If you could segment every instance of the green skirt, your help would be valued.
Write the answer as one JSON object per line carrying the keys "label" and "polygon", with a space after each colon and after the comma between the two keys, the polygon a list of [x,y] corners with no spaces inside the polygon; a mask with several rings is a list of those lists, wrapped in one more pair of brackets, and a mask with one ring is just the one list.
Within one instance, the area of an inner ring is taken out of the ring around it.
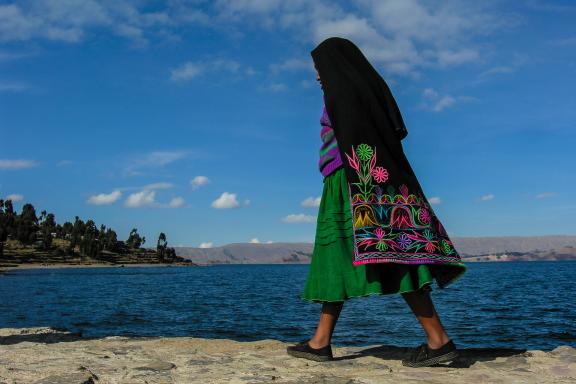
{"label": "green skirt", "polygon": [[354,239],[347,181],[344,168],[340,167],[325,178],[318,215],[314,247],[306,283],[300,298],[304,300],[315,302],[331,302],[342,301],[355,297],[401,293],[422,289],[428,291],[432,290],[431,286],[434,276],[435,265],[427,264],[417,265],[413,264],[381,263],[353,266],[353,243]]}

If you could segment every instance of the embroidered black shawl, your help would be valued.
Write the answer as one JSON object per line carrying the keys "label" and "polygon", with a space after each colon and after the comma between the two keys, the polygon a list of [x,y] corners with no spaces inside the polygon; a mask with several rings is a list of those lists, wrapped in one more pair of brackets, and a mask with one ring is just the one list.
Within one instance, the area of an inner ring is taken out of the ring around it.
{"label": "embroidered black shawl", "polygon": [[334,130],[348,182],[354,233],[353,265],[377,263],[431,264],[438,267],[431,269],[440,287],[446,286],[461,276],[466,268],[448,235],[426,198],[418,181],[403,151],[401,141],[408,133],[396,102],[386,82],[373,67],[355,44],[344,38],[332,37],[325,40],[312,50],[311,55],[321,80],[326,108]]}

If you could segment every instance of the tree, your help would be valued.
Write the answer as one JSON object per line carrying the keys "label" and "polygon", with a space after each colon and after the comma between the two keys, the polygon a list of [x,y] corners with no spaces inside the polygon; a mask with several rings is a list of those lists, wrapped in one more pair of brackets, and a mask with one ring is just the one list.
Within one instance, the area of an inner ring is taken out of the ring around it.
{"label": "tree", "polygon": [[108,227],[105,234],[101,234],[102,243],[103,249],[113,252],[117,252],[119,251],[117,236],[116,232],[109,228]]}
{"label": "tree", "polygon": [[59,235],[59,237],[63,239],[67,239],[71,238],[72,233],[73,229],[73,224],[70,222],[66,221],[61,227],[61,232]]}
{"label": "tree", "polygon": [[51,213],[47,214],[44,209],[41,213],[41,217],[40,228],[42,235],[43,249],[47,250],[51,248],[52,242],[52,233],[56,231],[56,227],[55,216]]}
{"label": "tree", "polygon": [[0,258],[4,257],[3,256],[4,243],[6,242],[8,233],[6,214],[4,211],[4,200],[0,198]]}
{"label": "tree", "polygon": [[84,232],[81,239],[80,244],[80,250],[81,254],[90,257],[95,258],[99,255],[101,251],[101,247],[100,240],[98,236],[99,232],[96,225],[94,221],[90,219],[86,223],[84,227]]}
{"label": "tree", "polygon": [[145,243],[145,238],[140,237],[140,236],[137,232],[137,228],[133,228],[130,233],[126,243],[127,246],[132,249],[139,249],[141,245]]}
{"label": "tree", "polygon": [[74,254],[74,250],[77,245],[80,245],[85,229],[85,223],[77,216],[75,216],[75,221],[71,228],[70,237],[70,242],[68,250],[69,254]]}
{"label": "tree", "polygon": [[166,249],[167,245],[166,236],[163,232],[161,232],[158,239],[157,244],[157,256],[160,261],[164,261],[166,254]]}
{"label": "tree", "polygon": [[36,238],[36,231],[38,231],[38,219],[34,208],[32,204],[28,203],[22,207],[22,211],[20,215],[16,217],[16,236],[19,241],[24,244],[31,244],[35,242]]}
{"label": "tree", "polygon": [[16,221],[16,216],[13,209],[12,201],[9,199],[7,200],[0,200],[0,256],[3,256],[3,251],[4,245],[8,238],[9,237],[14,238],[16,231],[15,225]]}

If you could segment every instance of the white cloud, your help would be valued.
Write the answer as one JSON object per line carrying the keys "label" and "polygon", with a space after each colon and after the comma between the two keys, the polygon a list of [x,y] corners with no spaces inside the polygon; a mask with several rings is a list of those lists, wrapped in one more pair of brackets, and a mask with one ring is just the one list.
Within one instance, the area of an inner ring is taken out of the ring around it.
{"label": "white cloud", "polygon": [[271,83],[265,88],[268,90],[275,93],[282,92],[286,90],[287,90],[287,88],[286,84],[282,83]]}
{"label": "white cloud", "polygon": [[173,188],[173,184],[165,182],[157,182],[159,183],[154,183],[146,185],[141,189],[143,189],[147,190],[158,189],[168,189]]}
{"label": "white cloud", "polygon": [[464,48],[459,50],[442,50],[438,51],[437,56],[438,63],[442,66],[448,66],[459,65],[468,62],[473,62],[477,60],[479,56],[479,52],[473,49]]}
{"label": "white cloud", "polygon": [[431,110],[429,111],[439,112],[447,108],[454,106],[458,102],[467,102],[476,100],[475,98],[467,96],[460,96],[454,97],[450,95],[441,95],[435,90],[431,88],[425,88],[422,93],[424,100],[420,105],[423,109]]}
{"label": "white cloud", "polygon": [[22,92],[30,89],[31,87],[30,86],[23,83],[16,82],[10,81],[0,81],[0,92]]}
{"label": "white cloud", "polygon": [[[186,62],[171,70],[170,79],[175,82],[184,82],[189,81],[205,73],[212,72],[216,72],[220,74],[223,72],[238,74],[242,66],[237,61],[226,59],[213,59],[215,60],[199,61],[194,62],[190,61]],[[248,68],[244,73],[250,75],[253,70]]]}
{"label": "white cloud", "polygon": [[265,242],[261,241],[257,238],[252,238],[249,242],[249,243],[254,244],[264,244],[262,243],[270,244],[274,242],[270,240],[269,240]]}
{"label": "white cloud", "polygon": [[432,108],[433,111],[437,112],[442,111],[442,110],[455,104],[455,99],[451,96],[447,95],[436,101]]}
{"label": "white cloud", "polygon": [[236,208],[240,206],[237,200],[237,195],[234,193],[223,192],[220,197],[213,201],[211,205],[213,208],[222,209]]}
{"label": "white cloud", "polygon": [[313,197],[309,197],[302,201],[301,204],[302,206],[307,207],[319,207],[320,205],[321,200],[321,196],[315,198]]}
{"label": "white cloud", "polygon": [[376,30],[367,19],[353,14],[345,14],[342,18],[330,20],[323,20],[315,24],[314,33],[313,31],[316,40],[318,42],[332,36],[339,36],[346,37],[358,41],[368,41],[382,38]]}
{"label": "white cloud", "polygon": [[558,46],[563,46],[561,47],[576,45],[576,36],[571,36],[561,39],[555,40],[550,42],[550,44]]}
{"label": "white cloud", "polygon": [[[8,42],[41,39],[71,43],[78,43],[91,35],[90,30],[108,31],[115,35],[127,38],[137,46],[147,46],[148,38],[153,36],[161,38],[167,35],[166,28],[171,28],[181,24],[200,23],[204,21],[201,17],[192,18],[187,16],[192,14],[191,10],[181,10],[181,6],[176,2],[171,3],[161,9],[150,11],[141,10],[145,5],[130,1],[120,0],[116,1],[74,0],[59,1],[27,1],[20,4],[0,5],[0,41]],[[197,11],[197,16],[202,13]]]}
{"label": "white cloud", "polygon": [[103,193],[96,195],[90,196],[88,200],[87,199],[87,203],[94,205],[107,205],[111,204],[115,202],[120,198],[122,193],[118,190],[114,190],[114,191],[108,194]]}
{"label": "white cloud", "polygon": [[144,174],[141,170],[145,168],[149,169],[160,168],[164,167],[172,163],[185,158],[189,155],[189,151],[179,150],[173,150],[171,151],[153,151],[142,155],[136,156],[129,160],[125,170],[126,174],[131,176]]}
{"label": "white cloud", "polygon": [[170,79],[173,81],[185,81],[190,80],[196,77],[201,74],[204,70],[204,66],[198,63],[187,62],[176,68],[171,71]]}
{"label": "white cloud", "polygon": [[270,69],[272,73],[276,74],[280,72],[289,71],[294,71],[305,70],[314,71],[313,63],[309,60],[307,60],[292,58],[293,59],[288,59],[282,62],[270,65]]}
{"label": "white cloud", "polygon": [[540,199],[553,197],[558,195],[557,194],[557,193],[555,192],[543,192],[538,194],[537,193],[536,198]]}
{"label": "white cloud", "polygon": [[218,0],[217,5],[218,17],[231,26],[251,23],[266,30],[273,29],[287,30],[294,39],[307,41],[311,37],[315,44],[330,36],[339,36],[348,38],[355,42],[373,63],[382,65],[388,74],[395,73],[418,77],[420,69],[428,67],[445,68],[485,60],[482,50],[486,45],[476,41],[504,28],[511,28],[518,24],[518,19],[511,13],[499,12],[492,3],[455,1],[435,3],[413,0],[394,1],[364,0],[354,2],[355,7],[345,7],[335,2],[323,1],[253,1]]}
{"label": "white cloud", "polygon": [[199,248],[212,248],[213,246],[213,242],[202,242],[199,246]]}
{"label": "white cloud", "polygon": [[32,53],[26,53],[16,52],[18,53],[12,52],[0,51],[0,62],[5,62],[10,61],[17,60],[31,56],[32,56]]}
{"label": "white cloud", "polygon": [[428,199],[429,203],[433,205],[437,205],[441,203],[441,198],[436,196],[437,197],[432,197]]}
{"label": "white cloud", "polygon": [[188,155],[188,152],[175,150],[176,151],[154,151],[146,155],[140,159],[140,163],[143,165],[160,166],[164,166],[171,163],[184,158]]}
{"label": "white cloud", "polygon": [[288,223],[312,223],[316,221],[316,217],[311,215],[301,214],[290,214],[281,219],[283,222]]}
{"label": "white cloud", "polygon": [[204,176],[195,176],[190,182],[191,185],[193,190],[195,190],[202,186],[203,186],[209,183],[210,181],[208,177]]}
{"label": "white cloud", "polygon": [[181,197],[175,197],[170,200],[169,205],[170,208],[176,208],[183,207],[185,204],[185,200]]}
{"label": "white cloud", "polygon": [[0,159],[0,169],[19,169],[30,168],[36,166],[36,165],[35,161],[31,160],[19,159],[9,160],[11,159]]}
{"label": "white cloud", "polygon": [[480,73],[478,77],[483,78],[495,75],[500,74],[512,73],[515,70],[511,67],[507,66],[497,66],[489,69]]}
{"label": "white cloud", "polygon": [[249,66],[247,66],[244,70],[244,74],[247,76],[253,76],[255,75],[260,72],[256,70],[253,67]]}
{"label": "white cloud", "polygon": [[10,201],[15,202],[22,201],[24,198],[24,196],[20,194],[9,194],[11,195],[7,195],[4,199],[5,201],[8,200],[12,200]]}
{"label": "white cloud", "polygon": [[[28,1],[0,6],[0,43],[41,39],[77,43],[97,35],[103,30],[126,39],[143,48],[152,40],[180,41],[179,32],[188,25],[192,25],[228,31],[235,38],[243,38],[248,24],[252,30],[265,32],[282,29],[298,44],[316,42],[333,35],[347,37],[355,41],[371,60],[385,68],[386,72],[417,76],[422,68],[433,66],[440,68],[486,60],[483,50],[486,45],[481,39],[502,29],[517,26],[520,20],[514,13],[499,11],[497,2],[473,2],[459,1],[437,2],[410,0],[397,1],[363,0],[343,4],[326,0],[307,1],[253,0],[217,0],[213,2],[203,2],[178,0],[158,3],[156,7],[149,7],[146,2],[78,0],[61,1]],[[172,74],[173,80],[186,81],[206,73],[209,67],[203,62],[190,61],[175,69]]]}
{"label": "white cloud", "polygon": [[155,190],[144,190],[139,192],[135,193],[129,195],[125,202],[125,206],[132,208],[135,208],[147,206],[151,206],[155,205]]}
{"label": "white cloud", "polygon": [[486,194],[488,195],[484,195],[480,197],[481,202],[482,201],[487,201],[492,200],[496,197],[495,196],[494,194]]}
{"label": "white cloud", "polygon": [[439,96],[438,92],[431,88],[425,88],[423,91],[423,96],[430,98],[435,98],[439,97]]}

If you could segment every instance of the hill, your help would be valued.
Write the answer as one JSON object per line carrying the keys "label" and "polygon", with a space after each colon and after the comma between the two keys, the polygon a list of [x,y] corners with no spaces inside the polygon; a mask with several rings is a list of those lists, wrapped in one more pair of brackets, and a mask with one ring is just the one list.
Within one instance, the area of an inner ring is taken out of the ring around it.
{"label": "hill", "polygon": [[[452,237],[454,244],[464,261],[523,261],[546,260],[576,260],[576,236],[556,235],[552,236],[540,236],[526,237],[518,236],[486,237]],[[174,247],[176,255],[199,264],[246,264],[309,263],[313,250],[313,243],[299,243],[281,242],[268,244],[234,243],[212,248]]]}

